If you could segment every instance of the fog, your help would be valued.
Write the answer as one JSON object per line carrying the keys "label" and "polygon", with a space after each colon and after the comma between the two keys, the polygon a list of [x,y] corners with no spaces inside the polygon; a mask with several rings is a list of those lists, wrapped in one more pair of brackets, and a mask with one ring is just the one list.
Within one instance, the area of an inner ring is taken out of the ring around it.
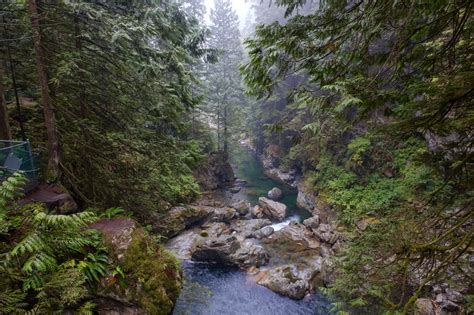
{"label": "fog", "polygon": [[[240,22],[240,28],[242,29],[244,23],[247,15],[249,11],[251,4],[247,2],[244,0],[231,0],[234,10],[238,13]],[[206,8],[207,6],[207,11],[206,22],[209,22],[209,18],[210,10],[214,5],[214,0],[205,0]]]}

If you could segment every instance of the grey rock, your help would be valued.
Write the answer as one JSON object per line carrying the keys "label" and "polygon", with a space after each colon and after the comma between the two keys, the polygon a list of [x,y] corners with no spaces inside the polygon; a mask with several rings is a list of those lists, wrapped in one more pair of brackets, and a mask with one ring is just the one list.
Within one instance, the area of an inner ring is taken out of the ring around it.
{"label": "grey rock", "polygon": [[253,237],[257,238],[255,239],[260,239],[265,238],[273,234],[274,232],[274,231],[273,227],[269,226],[266,226],[261,229],[253,233]]}
{"label": "grey rock", "polygon": [[303,184],[299,184],[298,186],[298,190],[297,199],[296,203],[298,207],[305,209],[310,212],[311,212],[312,214],[316,207],[316,200],[315,196],[306,189]]}
{"label": "grey rock", "polygon": [[254,232],[255,232],[263,228],[263,227],[271,225],[272,223],[270,220],[266,219],[251,219],[249,220],[237,220],[232,222],[231,227],[242,239],[248,238],[253,236]]}
{"label": "grey rock", "polygon": [[224,235],[216,238],[211,238],[197,245],[192,255],[192,259],[196,261],[203,261],[210,262],[221,263],[225,265],[235,265],[230,256],[234,253],[240,248],[240,244],[236,238],[236,237],[228,235]]}
{"label": "grey rock", "polygon": [[287,207],[285,204],[274,201],[264,197],[260,197],[259,199],[258,206],[259,206],[264,210],[262,210],[264,215],[269,218],[272,219],[282,220],[286,217],[287,213]]}
{"label": "grey rock", "polygon": [[238,191],[239,193],[242,187],[238,186],[234,186],[230,188],[229,191],[234,194],[238,193]]}
{"label": "grey rock", "polygon": [[283,194],[282,190],[276,187],[273,187],[268,193],[268,198],[272,199],[272,200],[276,201],[280,200],[283,196]]}
{"label": "grey rock", "polygon": [[253,267],[259,267],[268,263],[269,257],[267,253],[263,247],[259,245],[255,244],[249,240],[244,240],[246,241],[242,242],[240,247],[235,253],[231,255],[231,259],[235,264],[241,268],[247,269]]}
{"label": "grey rock", "polygon": [[314,216],[307,219],[303,221],[303,223],[306,227],[314,229],[318,228],[318,227],[320,223],[320,219],[318,215],[314,215]]}
{"label": "grey rock", "polygon": [[239,214],[243,216],[250,212],[251,206],[249,202],[244,200],[242,200],[232,204],[231,207],[235,209]]}
{"label": "grey rock", "polygon": [[230,223],[230,221],[238,216],[238,215],[237,211],[233,208],[214,208],[210,220],[212,222],[221,222]]}
{"label": "grey rock", "polygon": [[294,266],[283,266],[268,270],[264,276],[257,283],[268,288],[273,291],[289,297],[295,299],[302,299],[305,295],[309,288],[307,282],[302,279],[298,277],[297,273],[294,269]]}

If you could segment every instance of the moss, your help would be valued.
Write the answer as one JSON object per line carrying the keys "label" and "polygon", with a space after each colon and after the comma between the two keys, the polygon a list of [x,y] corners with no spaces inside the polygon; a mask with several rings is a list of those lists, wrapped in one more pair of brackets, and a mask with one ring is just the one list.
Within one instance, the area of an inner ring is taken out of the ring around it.
{"label": "moss", "polygon": [[122,265],[126,274],[127,290],[132,291],[133,299],[150,314],[169,314],[172,310],[175,302],[179,295],[182,283],[182,279],[179,261],[151,238],[147,236],[143,229],[137,229],[133,234],[131,243],[125,255]]}
{"label": "moss", "polygon": [[203,237],[208,237],[209,236],[208,233],[209,232],[203,231],[199,234]]}

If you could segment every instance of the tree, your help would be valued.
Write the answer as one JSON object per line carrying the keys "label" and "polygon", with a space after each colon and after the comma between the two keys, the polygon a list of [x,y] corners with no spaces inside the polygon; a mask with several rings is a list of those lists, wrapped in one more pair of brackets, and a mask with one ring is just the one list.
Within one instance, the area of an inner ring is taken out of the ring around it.
{"label": "tree", "polygon": [[[251,60],[243,69],[245,80],[251,92],[263,96],[273,93],[282,80],[295,73],[307,75],[308,79],[301,82],[288,93],[296,108],[305,109],[308,120],[302,130],[304,137],[313,140],[297,150],[316,152],[312,168],[305,173],[308,184],[319,193],[318,198],[324,200],[338,212],[340,222],[344,224],[352,237],[336,261],[338,276],[330,291],[354,306],[376,305],[394,312],[408,313],[418,297],[428,294],[426,284],[446,281],[448,277],[457,277],[457,285],[469,283],[467,262],[473,239],[472,185],[468,174],[472,172],[473,142],[471,131],[473,112],[472,93],[472,54],[468,44],[473,28],[470,1],[415,2],[408,4],[395,1],[351,2],[334,0],[321,2],[319,9],[306,16],[295,16],[284,25],[273,24],[258,26],[255,39],[247,40]],[[287,17],[305,1],[281,0],[277,4],[285,5]],[[356,225],[363,220],[371,223],[369,228],[361,231]]]}
{"label": "tree", "polygon": [[236,116],[239,109],[244,104],[243,97],[243,91],[241,87],[241,81],[238,70],[239,65],[243,58],[243,50],[241,45],[239,27],[239,22],[237,14],[233,11],[230,0],[215,0],[215,5],[211,12],[210,21],[211,19],[210,31],[209,46],[220,51],[219,61],[217,63],[208,65],[206,83],[209,89],[208,94],[208,105],[214,116],[215,125],[217,129],[218,149],[222,149],[226,155],[227,154],[229,143],[229,133],[232,122],[236,120]]}
{"label": "tree", "polygon": [[4,73],[3,66],[0,62],[0,138],[3,140],[11,140],[12,138],[11,130],[10,128],[9,119],[4,92],[5,90],[3,82],[4,78]]}
{"label": "tree", "polygon": [[28,7],[33,37],[34,46],[36,55],[36,63],[39,83],[41,90],[41,97],[44,115],[44,121],[47,132],[48,142],[48,159],[47,178],[54,181],[58,180],[59,176],[59,165],[60,161],[59,154],[59,136],[57,130],[55,114],[51,100],[48,75],[45,57],[39,13],[36,0],[28,0]]}

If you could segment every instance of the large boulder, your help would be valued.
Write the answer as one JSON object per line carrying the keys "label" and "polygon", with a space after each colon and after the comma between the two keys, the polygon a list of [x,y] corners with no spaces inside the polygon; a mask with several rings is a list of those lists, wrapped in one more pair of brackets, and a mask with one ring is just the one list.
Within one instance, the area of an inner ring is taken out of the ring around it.
{"label": "large boulder", "polygon": [[264,271],[260,277],[257,283],[268,288],[273,291],[278,293],[289,297],[295,299],[302,299],[305,295],[309,288],[307,282],[299,277],[293,265],[286,266],[282,266],[278,267],[268,270]]}
{"label": "large boulder", "polygon": [[163,235],[168,237],[172,237],[177,235],[186,229],[205,221],[210,218],[213,213],[215,208],[203,206],[179,206],[171,209],[165,218],[161,221],[156,223],[159,232]]}
{"label": "large boulder", "polygon": [[174,304],[179,294],[183,279],[177,259],[162,247],[152,240],[148,234],[131,219],[111,219],[98,221],[89,227],[100,231],[103,235],[113,265],[120,265],[125,275],[127,285],[126,290],[122,287],[118,276],[111,273],[102,278],[93,298],[97,305],[96,310],[98,314],[128,314],[132,315],[145,314],[168,314],[173,310]]}
{"label": "large boulder", "polygon": [[98,221],[91,225],[90,226],[91,229],[97,230],[102,233],[103,237],[106,242],[112,249],[113,254],[117,257],[118,260],[122,259],[130,244],[132,240],[132,235],[137,228],[137,224],[131,219],[105,219]]}
{"label": "large boulder", "polygon": [[191,255],[197,245],[203,240],[203,236],[200,234],[198,229],[193,229],[185,231],[174,238],[170,239],[166,244],[166,248],[175,254],[177,258],[184,260],[191,259]]}
{"label": "large boulder", "polygon": [[231,254],[235,253],[240,247],[240,243],[235,236],[227,235],[223,235],[216,238],[210,238],[201,243],[197,245],[192,255],[192,259],[196,261],[201,261],[219,263],[226,265],[235,265],[235,262],[231,259]]}
{"label": "large boulder", "polygon": [[305,256],[310,256],[319,255],[320,249],[320,243],[313,233],[303,225],[297,222],[291,222],[290,224],[275,232],[270,236],[262,241],[267,245],[269,251],[273,251],[275,252],[272,256],[276,256],[281,257],[285,256],[289,257],[293,255],[295,259]]}
{"label": "large boulder", "polygon": [[280,200],[283,196],[283,193],[281,189],[277,187],[273,187],[268,193],[268,198],[273,200],[276,201]]}
{"label": "large boulder", "polygon": [[282,220],[287,216],[287,207],[285,204],[274,201],[269,199],[265,197],[260,197],[259,199],[258,206],[263,209],[262,210],[264,215],[265,216],[271,219]]}

